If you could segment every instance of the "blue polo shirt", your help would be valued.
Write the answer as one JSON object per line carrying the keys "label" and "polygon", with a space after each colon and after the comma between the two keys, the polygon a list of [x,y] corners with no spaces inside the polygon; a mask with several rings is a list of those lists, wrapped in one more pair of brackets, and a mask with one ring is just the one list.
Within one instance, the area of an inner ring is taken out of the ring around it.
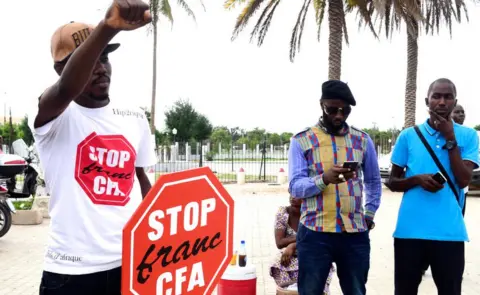
{"label": "blue polo shirt", "polygon": [[[468,236],[462,212],[464,201],[464,192],[458,185],[451,168],[448,151],[441,148],[446,142],[444,137],[430,126],[427,121],[418,127],[430,145],[452,180],[459,194],[461,206],[447,183],[444,184],[444,188],[435,193],[431,193],[425,190],[420,186],[416,186],[404,193],[400,207],[395,231],[393,235],[396,238],[421,239],[447,241],[468,241]],[[406,168],[406,178],[421,174],[436,174],[439,170],[418,136],[413,127],[402,130],[398,138],[393,151],[391,160],[393,164]],[[478,168],[479,150],[479,137],[474,129],[454,123],[454,131],[462,159],[473,162]]]}

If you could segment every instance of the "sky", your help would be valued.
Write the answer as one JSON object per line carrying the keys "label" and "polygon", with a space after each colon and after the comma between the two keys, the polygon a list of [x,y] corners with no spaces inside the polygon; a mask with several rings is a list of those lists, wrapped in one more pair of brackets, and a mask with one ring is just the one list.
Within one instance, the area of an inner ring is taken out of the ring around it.
{"label": "sky", "polygon": [[[230,36],[239,10],[225,11],[222,0],[204,0],[206,12],[197,0],[188,1],[196,15],[196,23],[172,0],[175,20],[173,26],[164,18],[160,20],[158,51],[157,108],[156,127],[165,131],[164,113],[179,98],[188,99],[199,112],[205,114],[215,126],[222,125],[247,129],[259,127],[271,132],[297,132],[315,123],[320,115],[319,101],[322,83],[328,78],[328,31],[326,18],[319,42],[317,41],[313,10],[309,10],[300,52],[292,64],[289,59],[289,44],[291,32],[302,4],[297,1],[284,1],[278,8],[262,48],[249,41],[250,30],[257,17],[233,43]],[[47,1],[23,0],[21,7],[12,0],[2,4],[3,15],[0,19],[0,39],[2,43],[0,50],[0,112],[11,107],[13,116],[22,116],[35,110],[38,96],[57,80],[50,52],[50,38],[56,28],[71,21],[85,22],[95,25],[102,19],[112,0],[51,0]],[[388,41],[383,35],[377,41],[367,29],[359,28],[353,15],[348,18],[350,45],[343,47],[342,80],[349,84],[357,102],[348,121],[351,125],[366,128],[376,125],[382,129],[399,128],[403,125],[406,70],[406,34],[404,29],[396,33]],[[424,101],[429,84],[437,78],[450,78],[457,86],[459,103],[466,108],[466,125],[473,126],[480,123],[474,112],[480,108],[477,96],[480,43],[476,39],[480,30],[480,6],[468,5],[470,21],[454,25],[451,39],[447,29],[439,35],[429,36],[421,35],[419,46],[417,105],[417,124],[427,117]],[[139,30],[119,33],[113,41],[123,44],[118,50],[110,55],[113,71],[110,98],[136,106],[150,106],[151,101],[153,37],[146,27]]]}

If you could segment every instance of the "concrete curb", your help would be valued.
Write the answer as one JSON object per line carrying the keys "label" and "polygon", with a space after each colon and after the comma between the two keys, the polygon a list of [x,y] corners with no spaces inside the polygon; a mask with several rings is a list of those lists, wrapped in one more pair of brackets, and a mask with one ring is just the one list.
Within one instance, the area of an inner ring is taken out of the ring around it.
{"label": "concrete curb", "polygon": [[37,225],[42,223],[43,221],[43,217],[42,212],[38,210],[33,209],[31,210],[17,210],[15,214],[12,214],[12,224],[17,225]]}

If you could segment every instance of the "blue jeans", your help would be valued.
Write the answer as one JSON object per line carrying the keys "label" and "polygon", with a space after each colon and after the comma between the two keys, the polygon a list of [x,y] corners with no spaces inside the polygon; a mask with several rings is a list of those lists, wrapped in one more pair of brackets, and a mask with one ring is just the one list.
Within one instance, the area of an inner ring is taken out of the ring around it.
{"label": "blue jeans", "polygon": [[297,234],[297,242],[296,246],[297,250],[299,265],[299,272],[298,285],[299,295],[318,295],[323,294],[324,287],[328,277],[332,262],[336,262],[337,272],[343,295],[365,295],[369,268],[370,264],[370,241],[368,232],[354,233],[328,233],[311,231],[300,223]]}

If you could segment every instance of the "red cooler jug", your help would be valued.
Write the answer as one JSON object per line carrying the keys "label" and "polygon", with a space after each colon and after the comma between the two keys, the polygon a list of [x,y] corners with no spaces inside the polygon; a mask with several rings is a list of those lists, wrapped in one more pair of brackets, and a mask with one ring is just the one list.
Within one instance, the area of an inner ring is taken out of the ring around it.
{"label": "red cooler jug", "polygon": [[248,264],[244,267],[242,267],[229,265],[227,269],[223,275],[218,285],[217,291],[217,295],[256,295],[256,284],[257,280],[256,273],[256,269],[254,265]]}

